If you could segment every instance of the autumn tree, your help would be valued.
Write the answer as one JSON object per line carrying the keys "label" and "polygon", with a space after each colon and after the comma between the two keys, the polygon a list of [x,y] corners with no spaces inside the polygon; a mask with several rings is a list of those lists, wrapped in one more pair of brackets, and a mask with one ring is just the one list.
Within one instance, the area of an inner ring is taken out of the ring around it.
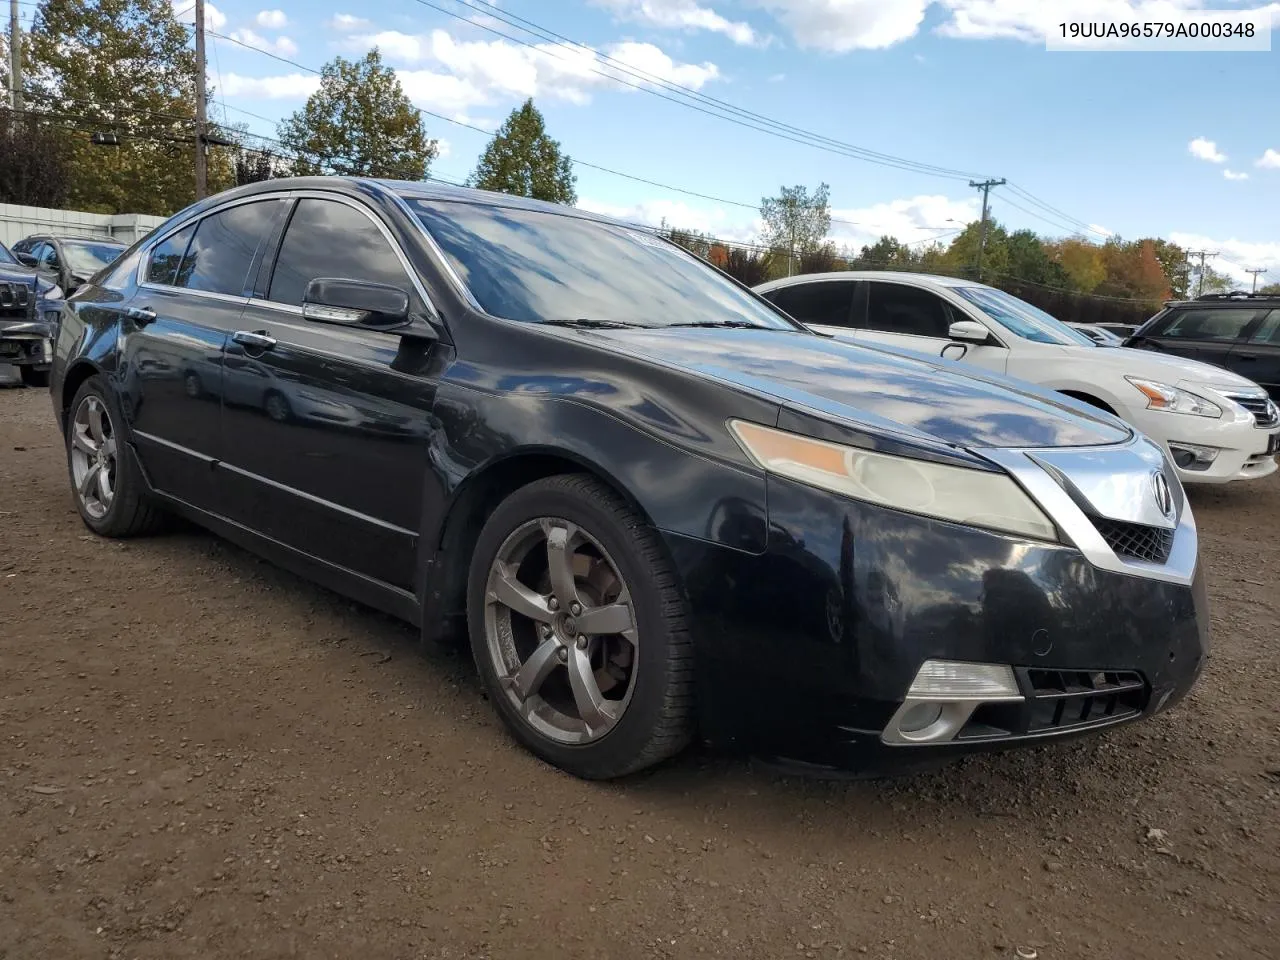
{"label": "autumn tree", "polygon": [[1113,236],[1103,243],[1100,254],[1106,274],[1103,280],[1093,291],[1099,295],[1156,301],[1167,299],[1170,295],[1170,286],[1161,263],[1156,256],[1154,243],[1150,240],[1127,242]]}
{"label": "autumn tree", "polygon": [[1106,278],[1107,272],[1098,246],[1079,238],[1072,237],[1059,241],[1050,248],[1055,260],[1060,264],[1067,275],[1073,289],[1090,294]]}
{"label": "autumn tree", "polygon": [[304,107],[279,125],[277,134],[283,148],[296,156],[295,173],[299,175],[333,174],[422,181],[428,174],[430,163],[438,153],[437,141],[428,139],[423,121],[404,92],[395,71],[385,65],[376,47],[360,59],[348,60],[338,56],[323,67],[319,89],[309,97]]}
{"label": "autumn tree", "polygon": [[789,271],[794,269],[796,257],[805,255],[821,246],[827,237],[831,222],[828,185],[823,183],[811,194],[806,186],[783,187],[777,197],[763,198],[761,203],[762,231],[764,243],[778,253],[776,259],[783,268]]}
{"label": "autumn tree", "polygon": [[[194,103],[196,64],[186,28],[176,20],[170,0],[41,0],[24,51],[28,68],[26,108],[48,114],[64,127],[71,181],[67,201],[73,207],[91,212],[169,214],[194,201]],[[89,136],[98,131],[118,134],[119,147],[94,147]]]}
{"label": "autumn tree", "polygon": [[487,146],[469,180],[469,185],[482,189],[508,193],[572,206],[577,200],[575,189],[576,178],[570,158],[561,152],[560,143],[547,135],[543,116],[533,105],[532,99],[527,99],[523,105],[512,112]]}

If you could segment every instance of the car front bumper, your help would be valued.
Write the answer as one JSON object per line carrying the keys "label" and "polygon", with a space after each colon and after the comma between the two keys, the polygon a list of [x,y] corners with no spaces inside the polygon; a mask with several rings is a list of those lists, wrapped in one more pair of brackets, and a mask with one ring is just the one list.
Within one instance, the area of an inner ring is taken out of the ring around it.
{"label": "car front bumper", "polygon": [[[1239,480],[1260,479],[1277,471],[1276,456],[1268,453],[1271,436],[1280,434],[1280,424],[1266,429],[1259,427],[1251,414],[1242,409],[1236,409],[1221,396],[1198,387],[1197,391],[1224,406],[1224,417],[1214,418],[1140,410],[1126,414],[1125,418],[1140,431],[1163,447],[1183,484],[1221,484]],[[1177,452],[1203,447],[1216,451],[1211,463],[1188,469],[1178,465]]]}
{"label": "car front bumper", "polygon": [[[1030,541],[876,507],[770,476],[767,550],[755,555],[669,534],[666,538],[690,601],[704,736],[709,740],[808,770],[882,772],[932,763],[961,753],[1035,744],[1139,719],[1173,705],[1190,689],[1201,671],[1209,642],[1204,576],[1197,568],[1190,583],[1173,582],[1100,569],[1074,547]],[[1021,700],[976,708],[955,739],[935,744],[895,743],[887,732],[923,662],[933,659],[1010,666],[1017,678]],[[760,522],[743,514],[743,525]]]}

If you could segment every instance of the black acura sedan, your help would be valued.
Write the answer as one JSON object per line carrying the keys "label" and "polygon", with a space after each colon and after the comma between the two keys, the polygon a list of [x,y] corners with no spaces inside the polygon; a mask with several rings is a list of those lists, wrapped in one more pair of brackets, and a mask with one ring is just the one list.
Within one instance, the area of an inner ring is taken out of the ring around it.
{"label": "black acura sedan", "polygon": [[490,700],[516,738],[541,757],[583,778],[617,777],[673,755],[694,737],[806,769],[883,769],[975,750],[1036,743],[1138,719],[1175,703],[1196,680],[1206,650],[1208,620],[1194,517],[1160,449],[1106,413],[1010,381],[828,339],[810,332],[717,270],[652,234],[566,207],[428,184],[322,178],[270,181],[219,194],[176,215],[69,300],[55,352],[52,400],[65,435],[70,481],[85,524],[105,537],[140,535],[173,511],[348,596],[406,619],[432,639],[467,636]]}

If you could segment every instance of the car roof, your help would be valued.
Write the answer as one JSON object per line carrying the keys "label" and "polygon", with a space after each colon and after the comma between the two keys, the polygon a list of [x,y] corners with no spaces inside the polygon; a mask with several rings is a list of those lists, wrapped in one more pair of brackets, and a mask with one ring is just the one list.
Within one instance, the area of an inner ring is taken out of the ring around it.
{"label": "car roof", "polygon": [[1227,294],[1211,294],[1192,299],[1165,301],[1165,307],[1193,307],[1214,308],[1229,307],[1256,308],[1260,305],[1271,305],[1280,303],[1280,294],[1269,294],[1236,292]]}
{"label": "car roof", "polygon": [[936,286],[956,288],[978,288],[987,286],[978,282],[964,278],[903,271],[836,271],[832,272],[804,274],[774,280],[757,286],[756,290],[773,290],[803,282],[818,280],[883,280],[900,282],[920,286]]}

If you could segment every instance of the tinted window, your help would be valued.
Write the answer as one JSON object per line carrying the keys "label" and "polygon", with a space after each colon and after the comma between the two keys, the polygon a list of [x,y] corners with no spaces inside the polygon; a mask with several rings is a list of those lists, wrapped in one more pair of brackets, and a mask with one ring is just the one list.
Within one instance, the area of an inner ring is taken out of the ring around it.
{"label": "tinted window", "polygon": [[9,250],[5,248],[3,244],[0,244],[0,263],[12,265],[18,263],[12,255]]}
{"label": "tinted window", "polygon": [[306,288],[311,280],[322,277],[360,280],[392,285],[408,291],[412,289],[411,282],[389,242],[371,220],[360,211],[339,202],[314,199],[302,199],[294,212],[283,240],[271,280],[269,299],[286,304],[301,305]]}
{"label": "tinted window", "polygon": [[868,326],[872,329],[886,332],[940,338],[947,338],[950,324],[950,308],[936,295],[926,290],[894,283],[870,282],[868,312]]}
{"label": "tinted window", "polygon": [[195,226],[191,225],[181,230],[167,238],[152,251],[145,278],[149,282],[170,285],[184,285],[177,282],[179,267],[190,240],[195,231]]}
{"label": "tinted window", "polygon": [[817,281],[786,286],[769,294],[768,299],[800,322],[845,327],[850,326],[852,299],[854,281]]}
{"label": "tinted window", "polygon": [[269,200],[235,206],[202,219],[196,226],[196,231],[181,267],[177,285],[193,289],[237,296],[244,295],[248,273],[259,245],[267,237],[281,201]]}
{"label": "tinted window", "polygon": [[1280,346],[1280,309],[1273,309],[1266,316],[1259,328],[1250,338],[1251,343],[1262,343]]}
{"label": "tinted window", "polygon": [[482,204],[406,198],[484,310],[492,315],[525,322],[604,320],[654,328],[683,323],[745,323],[754,326],[794,330],[795,326],[713,268],[679,248],[645,232],[584,217],[567,208],[564,213]]}
{"label": "tinted window", "polygon": [[1187,309],[1180,312],[1155,336],[1182,339],[1216,341],[1235,340],[1256,315],[1257,310],[1234,308],[1206,308],[1202,309]]}

